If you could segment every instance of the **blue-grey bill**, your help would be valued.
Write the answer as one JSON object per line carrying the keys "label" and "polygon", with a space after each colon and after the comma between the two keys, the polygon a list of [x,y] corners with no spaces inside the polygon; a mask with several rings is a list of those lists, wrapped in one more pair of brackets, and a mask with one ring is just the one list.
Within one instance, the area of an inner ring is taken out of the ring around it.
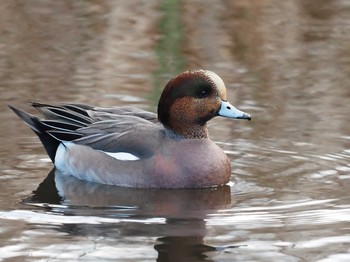
{"label": "blue-grey bill", "polygon": [[227,101],[222,101],[220,110],[218,111],[218,115],[225,117],[233,118],[238,119],[246,119],[250,121],[251,120],[251,116],[248,114],[244,112],[239,110],[232,105]]}

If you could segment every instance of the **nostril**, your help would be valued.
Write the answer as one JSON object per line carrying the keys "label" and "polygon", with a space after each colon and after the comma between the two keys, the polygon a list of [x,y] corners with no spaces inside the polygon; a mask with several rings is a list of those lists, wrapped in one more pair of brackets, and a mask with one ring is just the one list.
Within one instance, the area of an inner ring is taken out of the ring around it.
{"label": "nostril", "polygon": [[229,106],[225,107],[230,110],[232,108]]}

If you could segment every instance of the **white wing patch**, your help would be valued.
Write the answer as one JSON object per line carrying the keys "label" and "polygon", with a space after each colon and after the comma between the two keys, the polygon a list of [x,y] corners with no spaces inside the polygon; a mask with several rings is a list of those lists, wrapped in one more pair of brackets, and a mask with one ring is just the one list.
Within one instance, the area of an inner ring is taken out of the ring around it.
{"label": "white wing patch", "polygon": [[[58,148],[56,152],[55,160],[55,164],[56,168],[64,172],[68,172],[67,168],[68,169],[66,161],[68,161],[66,156],[67,150],[70,147],[76,146],[73,142],[69,141],[62,141]],[[127,161],[132,161],[139,160],[140,158],[130,153],[124,152],[115,152],[117,153],[111,152],[107,152],[99,150],[96,150],[118,160]]]}
{"label": "white wing patch", "polygon": [[106,154],[118,160],[128,161],[132,161],[139,160],[140,158],[130,153],[124,152],[116,152],[116,153],[100,151],[101,152]]}

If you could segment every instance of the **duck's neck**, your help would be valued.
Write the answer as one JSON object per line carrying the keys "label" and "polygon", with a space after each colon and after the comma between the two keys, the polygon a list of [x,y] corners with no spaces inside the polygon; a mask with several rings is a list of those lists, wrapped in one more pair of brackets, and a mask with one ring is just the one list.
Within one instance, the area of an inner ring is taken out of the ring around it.
{"label": "duck's neck", "polygon": [[208,138],[208,133],[207,124],[201,125],[192,125],[188,126],[183,123],[177,124],[179,125],[174,124],[170,127],[165,127],[170,130],[177,136],[187,139],[204,139]]}

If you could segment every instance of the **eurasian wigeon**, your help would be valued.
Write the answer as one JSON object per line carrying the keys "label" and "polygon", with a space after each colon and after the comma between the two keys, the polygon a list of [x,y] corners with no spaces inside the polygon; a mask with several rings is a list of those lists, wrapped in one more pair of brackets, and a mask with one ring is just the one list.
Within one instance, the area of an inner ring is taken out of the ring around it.
{"label": "eurasian wigeon", "polygon": [[216,116],[250,120],[252,116],[237,109],[227,101],[225,84],[217,74],[206,70],[197,70],[183,72],[169,81],[165,87],[159,101],[157,114],[132,107],[104,108],[78,104],[63,104],[59,106],[37,103],[31,104],[44,115],[45,119],[41,119],[11,106],[10,107],[39,137],[56,168],[68,175],[74,176],[80,179],[98,183],[129,187],[156,188],[196,188],[217,186],[229,183],[231,175],[231,166],[228,158],[222,149],[208,138],[207,121]]}

